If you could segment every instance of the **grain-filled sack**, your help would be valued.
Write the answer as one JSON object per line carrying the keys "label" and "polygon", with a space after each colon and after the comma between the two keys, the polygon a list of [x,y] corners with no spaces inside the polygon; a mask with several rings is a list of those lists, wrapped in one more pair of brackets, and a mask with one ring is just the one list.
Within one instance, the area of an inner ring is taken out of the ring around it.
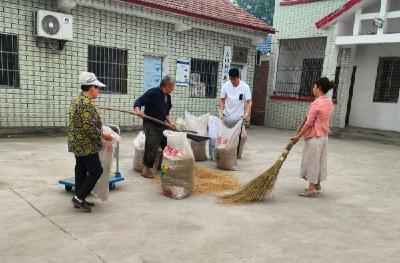
{"label": "grain-filled sack", "polygon": [[193,187],[193,172],[194,158],[192,150],[185,133],[181,132],[174,132],[166,129],[163,133],[167,138],[167,145],[164,149],[163,154],[163,159],[161,173],[161,185],[164,195],[177,199],[182,199],[191,194]]}
{"label": "grain-filled sack", "polygon": [[[209,113],[198,116],[193,115],[186,111],[185,114],[185,122],[187,126],[187,129],[190,130],[197,132],[197,135],[203,136],[207,136],[207,130],[209,115]],[[194,157],[196,161],[203,161],[207,160],[206,147],[206,141],[200,142],[191,141],[191,146],[193,151]]]}
{"label": "grain-filled sack", "polygon": [[237,146],[238,148],[240,130],[242,126],[242,120],[240,120],[231,128],[229,128],[221,121],[218,126],[218,132],[216,142],[216,163],[218,168],[226,170],[237,170]]}

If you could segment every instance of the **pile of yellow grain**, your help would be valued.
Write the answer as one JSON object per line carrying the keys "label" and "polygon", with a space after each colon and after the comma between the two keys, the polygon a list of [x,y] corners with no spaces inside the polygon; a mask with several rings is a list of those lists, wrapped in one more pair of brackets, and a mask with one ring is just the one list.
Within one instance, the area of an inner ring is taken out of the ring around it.
{"label": "pile of yellow grain", "polygon": [[[213,193],[225,191],[235,190],[239,189],[240,185],[238,181],[233,177],[232,173],[222,171],[201,166],[194,165],[193,170],[194,180],[193,193]],[[158,183],[160,181],[160,177],[156,175],[155,179]]]}

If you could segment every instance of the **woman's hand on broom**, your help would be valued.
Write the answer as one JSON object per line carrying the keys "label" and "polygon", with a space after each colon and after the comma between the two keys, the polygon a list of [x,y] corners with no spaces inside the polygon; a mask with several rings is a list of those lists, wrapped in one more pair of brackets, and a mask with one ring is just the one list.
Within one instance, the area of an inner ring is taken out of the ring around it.
{"label": "woman's hand on broom", "polygon": [[298,134],[296,134],[291,137],[291,141],[294,143],[297,143],[299,141],[300,137]]}

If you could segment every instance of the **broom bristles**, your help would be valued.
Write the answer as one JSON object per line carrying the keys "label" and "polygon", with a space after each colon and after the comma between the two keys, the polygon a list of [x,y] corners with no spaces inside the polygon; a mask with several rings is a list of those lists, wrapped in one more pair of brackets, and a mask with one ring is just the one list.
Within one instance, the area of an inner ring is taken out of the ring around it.
{"label": "broom bristles", "polygon": [[267,170],[244,186],[237,192],[220,197],[220,199],[223,203],[230,204],[240,204],[259,201],[263,200],[267,196],[271,193],[276,182],[280,169],[288,155],[288,154],[295,143],[291,141],[286,147],[284,152],[280,156],[276,162]]}

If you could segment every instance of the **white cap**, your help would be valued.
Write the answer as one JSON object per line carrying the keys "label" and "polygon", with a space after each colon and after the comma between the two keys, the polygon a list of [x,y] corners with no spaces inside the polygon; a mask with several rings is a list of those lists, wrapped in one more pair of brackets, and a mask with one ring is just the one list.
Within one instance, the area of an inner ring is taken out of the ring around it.
{"label": "white cap", "polygon": [[106,85],[99,81],[95,75],[94,73],[88,72],[82,72],[79,77],[79,81],[81,85],[94,86],[102,87],[106,87]]}

